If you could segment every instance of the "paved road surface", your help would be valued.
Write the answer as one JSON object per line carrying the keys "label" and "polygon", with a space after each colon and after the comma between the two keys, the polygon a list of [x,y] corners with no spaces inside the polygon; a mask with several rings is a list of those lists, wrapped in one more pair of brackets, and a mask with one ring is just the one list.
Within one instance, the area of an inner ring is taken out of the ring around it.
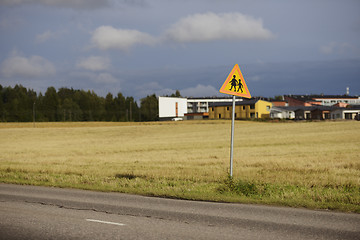
{"label": "paved road surface", "polygon": [[144,239],[277,239],[360,239],[360,214],[351,214],[288,208],[250,205],[201,202],[176,200],[136,196],[116,193],[103,193],[79,190],[0,184],[0,239]]}

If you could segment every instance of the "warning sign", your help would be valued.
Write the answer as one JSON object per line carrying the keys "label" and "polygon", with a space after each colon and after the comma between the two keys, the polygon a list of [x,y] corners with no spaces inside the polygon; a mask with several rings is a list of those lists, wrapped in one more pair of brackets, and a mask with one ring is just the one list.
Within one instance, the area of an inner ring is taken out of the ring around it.
{"label": "warning sign", "polygon": [[222,86],[219,91],[222,93],[247,98],[251,98],[251,95],[248,89],[239,67],[237,63],[230,73]]}

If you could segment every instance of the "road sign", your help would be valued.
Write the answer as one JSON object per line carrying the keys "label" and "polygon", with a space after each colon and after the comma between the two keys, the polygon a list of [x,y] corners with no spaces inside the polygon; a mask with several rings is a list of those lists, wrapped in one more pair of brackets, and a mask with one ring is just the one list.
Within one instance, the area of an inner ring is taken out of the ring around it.
{"label": "road sign", "polygon": [[235,106],[236,96],[247,98],[251,98],[251,95],[248,89],[245,81],[238,65],[237,63],[233,68],[232,70],[223,84],[219,91],[226,94],[233,95],[232,110],[232,115],[231,136],[230,157],[230,170],[229,174],[232,179],[233,173],[233,156],[234,136],[234,132],[235,110]]}
{"label": "road sign", "polygon": [[222,93],[246,98],[251,98],[251,95],[249,91],[245,81],[238,65],[237,63],[233,68],[232,70],[223,84],[219,91]]}

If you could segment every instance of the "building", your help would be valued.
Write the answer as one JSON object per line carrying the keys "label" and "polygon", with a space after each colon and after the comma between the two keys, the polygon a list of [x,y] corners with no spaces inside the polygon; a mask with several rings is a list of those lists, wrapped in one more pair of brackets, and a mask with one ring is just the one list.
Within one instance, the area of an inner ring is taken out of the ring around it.
{"label": "building", "polygon": [[331,106],[339,103],[343,103],[347,104],[354,105],[360,104],[360,97],[353,96],[346,96],[348,95],[342,96],[335,96],[327,95],[329,96],[324,95],[326,96],[314,96],[313,99],[318,102],[321,102],[321,105],[326,106]]}
{"label": "building", "polygon": [[280,106],[278,107],[283,107],[288,106],[288,103],[286,101],[282,100],[275,100],[271,101],[271,102],[274,107],[276,106],[276,107]]}
{"label": "building", "polygon": [[171,97],[160,97],[158,98],[159,102],[159,119],[162,120],[178,120],[183,119],[185,115],[187,112],[187,99],[185,98]]}
{"label": "building", "polygon": [[354,105],[354,106],[347,108],[338,108],[331,111],[331,119],[345,119],[350,120],[354,119],[356,120],[360,120],[360,105]]}
{"label": "building", "polygon": [[[224,102],[231,102],[232,104],[232,98],[188,98],[187,101],[187,109],[188,113],[198,113],[209,112],[209,104],[213,103]],[[244,100],[239,98],[240,99],[236,99],[236,102]]]}
{"label": "building", "polygon": [[[243,100],[242,98],[236,99],[235,110],[235,119],[242,119],[271,118],[280,119],[313,120],[340,119],[360,119],[360,105],[350,105],[350,103],[357,102],[358,97],[354,97],[338,99],[334,98],[324,98],[322,99],[314,97],[306,98],[301,96],[294,100],[288,99],[289,106],[276,106],[271,102],[259,99]],[[166,120],[219,119],[232,119],[232,98],[190,98],[168,97],[159,97],[159,120]],[[334,105],[329,106],[327,105],[322,105],[325,99]],[[290,106],[290,104],[299,104],[299,102],[303,105]]]}
{"label": "building", "polygon": [[295,119],[295,110],[297,110],[297,107],[290,107],[282,106],[284,107],[278,106],[273,106],[270,111],[270,118],[277,119]]}
{"label": "building", "polygon": [[[180,119],[182,120],[205,119],[209,118],[209,104],[214,103],[218,103],[225,102],[232,103],[232,98],[190,98],[168,97],[159,97],[159,120],[176,120]],[[236,99],[237,102],[244,100],[242,99]]]}
{"label": "building", "polygon": [[[235,119],[248,119],[269,118],[270,116],[270,110],[272,106],[272,103],[267,101],[256,99],[249,100],[245,100],[241,101],[235,103]],[[209,119],[232,119],[232,102],[216,102],[218,103],[213,103],[209,105]]]}
{"label": "building", "polygon": [[344,96],[336,95],[284,95],[284,100],[288,102],[288,106],[315,106],[313,105],[331,106],[340,103],[344,103],[354,105],[360,104],[360,97],[356,96],[352,96],[342,95]]}
{"label": "building", "polygon": [[294,111],[295,113],[295,119],[298,120],[322,120],[331,119],[331,117],[330,112],[335,109],[335,107],[327,106],[300,106]]}
{"label": "building", "polygon": [[316,106],[311,112],[311,119],[314,120],[324,120],[331,119],[331,117],[330,112],[337,108],[329,106],[328,106]]}
{"label": "building", "polygon": [[347,120],[354,119],[359,120],[360,116],[360,105],[355,105],[346,107],[339,107],[337,103],[336,105],[332,106],[324,106],[320,105],[316,106],[309,106],[287,107],[272,107],[270,114],[270,118],[281,119],[309,120],[327,120],[331,119],[336,120],[349,119]]}

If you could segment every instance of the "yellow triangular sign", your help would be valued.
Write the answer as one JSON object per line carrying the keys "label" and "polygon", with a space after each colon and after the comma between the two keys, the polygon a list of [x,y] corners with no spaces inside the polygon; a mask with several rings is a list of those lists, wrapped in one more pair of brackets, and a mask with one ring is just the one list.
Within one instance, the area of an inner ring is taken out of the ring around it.
{"label": "yellow triangular sign", "polygon": [[251,98],[251,95],[248,89],[245,81],[238,65],[239,64],[236,64],[230,73],[222,86],[219,91],[222,93],[247,98]]}

